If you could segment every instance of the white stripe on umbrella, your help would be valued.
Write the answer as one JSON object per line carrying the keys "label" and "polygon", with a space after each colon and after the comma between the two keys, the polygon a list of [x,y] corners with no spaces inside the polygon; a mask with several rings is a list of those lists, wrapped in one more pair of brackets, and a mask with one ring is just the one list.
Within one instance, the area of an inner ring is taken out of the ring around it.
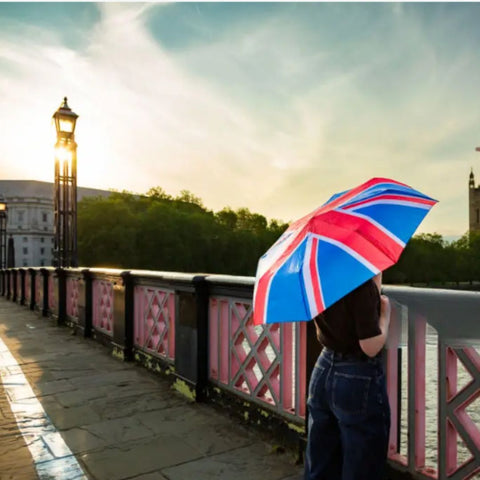
{"label": "white stripe on umbrella", "polygon": [[402,200],[404,201],[396,200],[390,200],[386,199],[384,200],[374,200],[367,202],[363,203],[360,205],[352,207],[346,207],[344,208],[353,211],[368,206],[384,204],[386,205],[389,204],[411,207],[428,210],[432,208],[432,205],[423,203],[415,202],[414,200],[410,201]]}
{"label": "white stripe on umbrella", "polygon": [[381,271],[371,263],[357,252],[343,243],[336,240],[323,235],[313,235],[321,240],[336,246],[344,251],[353,257],[368,269],[376,275]]}
{"label": "white stripe on umbrella", "polygon": [[[304,282],[310,314],[312,318],[318,314],[318,312],[323,311],[324,307],[323,291],[322,288],[320,274],[318,270],[318,264],[316,256],[318,244],[318,239],[311,234],[308,235],[306,250],[306,256],[303,267],[303,276]],[[315,290],[317,290],[318,298],[315,294]]]}

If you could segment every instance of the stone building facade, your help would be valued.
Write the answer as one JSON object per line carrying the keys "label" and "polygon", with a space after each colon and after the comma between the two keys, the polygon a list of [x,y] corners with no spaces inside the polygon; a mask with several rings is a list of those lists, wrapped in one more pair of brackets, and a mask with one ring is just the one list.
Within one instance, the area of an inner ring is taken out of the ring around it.
{"label": "stone building facade", "polygon": [[[7,229],[7,238],[13,237],[15,252],[15,267],[24,267],[51,266],[53,262],[54,224],[53,183],[28,180],[0,180],[0,196],[7,204],[8,212]],[[77,192],[78,201],[87,196],[110,196],[110,191],[78,187]]]}

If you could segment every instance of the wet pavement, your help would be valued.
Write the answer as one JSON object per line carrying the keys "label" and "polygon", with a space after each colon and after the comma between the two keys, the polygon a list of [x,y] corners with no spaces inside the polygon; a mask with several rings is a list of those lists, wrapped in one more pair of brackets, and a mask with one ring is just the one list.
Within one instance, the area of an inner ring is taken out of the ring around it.
{"label": "wet pavement", "polygon": [[259,434],[258,430],[241,424],[234,418],[208,404],[191,403],[172,389],[168,381],[134,364],[122,362],[110,356],[106,348],[92,340],[73,335],[69,328],[55,326],[49,319],[0,297],[0,369],[2,376],[0,387],[0,480],[56,479],[61,480],[115,480],[126,479],[149,480],[245,480],[302,480],[302,467],[295,464],[294,454],[277,448],[274,439]]}

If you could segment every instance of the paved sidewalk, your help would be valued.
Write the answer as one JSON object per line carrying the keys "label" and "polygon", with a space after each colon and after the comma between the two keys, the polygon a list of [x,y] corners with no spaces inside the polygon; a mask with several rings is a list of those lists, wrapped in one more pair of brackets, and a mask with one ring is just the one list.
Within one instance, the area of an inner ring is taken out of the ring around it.
{"label": "paved sidewalk", "polygon": [[[72,335],[69,329],[53,326],[50,320],[0,297],[0,337],[20,367],[47,415],[35,413],[31,391],[20,386],[21,373],[17,366],[0,367],[6,385],[0,384],[0,480],[61,479],[119,480],[124,479],[151,480],[302,480],[302,467],[295,465],[293,456],[288,453],[277,453],[273,441],[261,438],[258,431],[245,426],[209,405],[190,403],[171,389],[167,381],[134,364],[124,363],[111,357],[106,348],[91,340]],[[71,474],[62,466],[55,475],[53,466],[64,460],[71,466],[77,461],[83,472]],[[23,402],[22,411],[25,416],[24,404],[33,408],[27,418],[21,416],[12,404],[16,401]],[[26,443],[38,446],[37,466]],[[55,435],[61,436],[69,448],[60,447]],[[3,358],[10,354],[3,348]]]}

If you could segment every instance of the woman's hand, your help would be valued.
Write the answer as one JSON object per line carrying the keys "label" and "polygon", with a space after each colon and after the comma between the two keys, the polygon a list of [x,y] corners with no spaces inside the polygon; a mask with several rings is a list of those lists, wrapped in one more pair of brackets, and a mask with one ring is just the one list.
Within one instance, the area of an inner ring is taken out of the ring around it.
{"label": "woman's hand", "polygon": [[381,304],[380,305],[381,309],[380,314],[380,319],[379,321],[381,330],[387,334],[389,326],[391,313],[391,307],[390,302],[388,297],[384,295],[380,295],[380,300]]}

